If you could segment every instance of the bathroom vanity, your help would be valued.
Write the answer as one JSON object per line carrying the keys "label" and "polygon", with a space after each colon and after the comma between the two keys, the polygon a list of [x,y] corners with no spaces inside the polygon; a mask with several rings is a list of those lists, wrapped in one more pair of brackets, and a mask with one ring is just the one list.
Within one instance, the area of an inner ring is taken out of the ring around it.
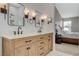
{"label": "bathroom vanity", "polygon": [[47,54],[51,51],[53,50],[53,33],[42,33],[44,34],[40,34],[36,35],[37,34],[29,35],[20,35],[16,36],[18,35],[10,37],[8,36],[3,36],[3,38],[2,42],[3,42],[2,46],[3,50],[2,55],[5,56],[43,56]]}

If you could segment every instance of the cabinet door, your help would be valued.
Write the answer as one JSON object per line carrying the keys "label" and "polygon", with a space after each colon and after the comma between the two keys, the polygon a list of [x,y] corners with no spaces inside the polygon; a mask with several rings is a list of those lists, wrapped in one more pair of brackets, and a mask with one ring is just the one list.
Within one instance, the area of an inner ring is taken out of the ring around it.
{"label": "cabinet door", "polygon": [[15,49],[15,55],[18,56],[23,56],[28,55],[28,50],[26,50],[26,46],[21,46],[23,47],[19,47]]}
{"label": "cabinet door", "polygon": [[30,44],[28,48],[29,54],[29,56],[35,56],[36,54],[36,48],[35,44]]}

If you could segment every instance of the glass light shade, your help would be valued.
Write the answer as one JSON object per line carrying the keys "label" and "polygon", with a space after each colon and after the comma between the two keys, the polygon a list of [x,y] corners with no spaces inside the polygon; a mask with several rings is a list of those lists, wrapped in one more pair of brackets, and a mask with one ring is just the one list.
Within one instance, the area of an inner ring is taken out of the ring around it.
{"label": "glass light shade", "polygon": [[32,17],[35,17],[36,16],[36,12],[34,11],[32,11],[31,14]]}
{"label": "glass light shade", "polygon": [[29,11],[26,7],[24,11],[25,15],[28,15]]}
{"label": "glass light shade", "polygon": [[45,15],[41,16],[41,19],[45,19],[44,20],[48,18],[46,17],[48,16]]}

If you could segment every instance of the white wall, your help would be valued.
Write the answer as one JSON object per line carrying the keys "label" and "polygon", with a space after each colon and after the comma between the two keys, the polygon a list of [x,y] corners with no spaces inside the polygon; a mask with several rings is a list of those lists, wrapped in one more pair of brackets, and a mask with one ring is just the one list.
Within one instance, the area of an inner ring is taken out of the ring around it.
{"label": "white wall", "polygon": [[8,26],[7,22],[7,18],[5,21],[4,16],[4,14],[0,13],[0,55],[3,55],[1,54],[2,50],[2,35],[6,34],[9,35],[7,34],[11,35],[13,30],[16,30],[16,27],[12,26],[13,27],[9,26]]}
{"label": "white wall", "polygon": [[[53,19],[53,23],[49,25],[45,24],[44,24],[43,28],[43,32],[54,32],[54,4],[26,4],[26,8],[27,7],[32,9],[33,8],[40,11],[40,12],[48,15],[52,17]],[[16,30],[17,32],[17,26],[8,26],[7,22],[7,18],[5,21],[4,16],[4,14],[1,14],[0,12],[0,37],[2,37],[2,35],[13,35],[13,31],[15,31]],[[38,28],[37,28],[33,25],[29,24],[26,22],[25,26],[23,28],[23,33],[26,34],[27,32],[30,33],[37,33]],[[0,47],[2,46],[0,42]],[[1,52],[1,48],[0,49]],[[1,39],[0,38],[0,40],[1,40]],[[54,41],[53,40],[53,42],[54,42]]]}
{"label": "white wall", "polygon": [[[78,18],[78,26],[79,24],[79,16]],[[79,31],[79,25],[78,27],[78,33]]]}
{"label": "white wall", "polygon": [[0,57],[2,54],[2,38],[0,38]]}

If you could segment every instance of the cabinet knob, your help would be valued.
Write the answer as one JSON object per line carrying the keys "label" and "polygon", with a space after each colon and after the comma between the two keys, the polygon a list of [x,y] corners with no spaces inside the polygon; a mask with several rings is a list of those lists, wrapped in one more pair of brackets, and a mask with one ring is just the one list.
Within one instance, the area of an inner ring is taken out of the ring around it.
{"label": "cabinet knob", "polygon": [[29,50],[31,48],[29,47],[26,49]]}
{"label": "cabinet knob", "polygon": [[47,40],[50,41],[50,39]]}

